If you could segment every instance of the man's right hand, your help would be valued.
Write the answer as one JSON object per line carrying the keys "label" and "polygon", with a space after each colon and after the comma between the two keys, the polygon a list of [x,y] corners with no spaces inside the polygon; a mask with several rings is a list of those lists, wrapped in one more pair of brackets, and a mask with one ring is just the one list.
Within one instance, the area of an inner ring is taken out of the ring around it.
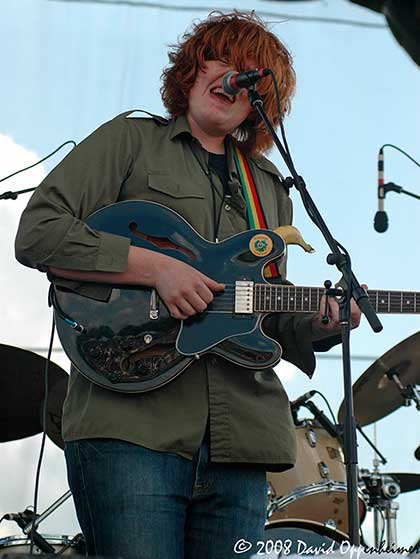
{"label": "man's right hand", "polygon": [[161,255],[158,261],[158,269],[155,269],[153,285],[161,298],[167,307],[172,317],[182,320],[186,319],[205,310],[214,297],[213,292],[222,292],[226,285],[217,282],[185,263],[167,256]]}
{"label": "man's right hand", "polygon": [[49,267],[50,271],[57,276],[72,280],[116,284],[143,285],[155,288],[168,309],[172,317],[183,320],[205,310],[214,297],[213,292],[223,291],[225,285],[217,282],[187,264],[176,259],[160,253],[139,247],[130,246],[126,268],[124,272],[83,271]]}

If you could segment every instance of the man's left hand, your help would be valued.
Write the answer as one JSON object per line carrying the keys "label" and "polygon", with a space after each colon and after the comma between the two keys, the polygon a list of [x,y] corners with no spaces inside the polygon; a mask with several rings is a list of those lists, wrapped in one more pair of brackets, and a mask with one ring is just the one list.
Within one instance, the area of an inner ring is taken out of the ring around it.
{"label": "man's left hand", "polygon": [[[312,321],[313,340],[315,341],[327,337],[336,335],[341,332],[341,326],[339,320],[339,305],[335,297],[328,297],[328,302],[326,308],[326,295],[323,295],[320,303],[320,308],[317,314],[313,316]],[[350,325],[351,329],[356,328],[359,326],[361,318],[361,311],[352,297],[351,301],[350,318]],[[328,316],[329,321],[325,325],[322,321],[323,316]],[[361,287],[367,290],[367,285],[362,283]]]}

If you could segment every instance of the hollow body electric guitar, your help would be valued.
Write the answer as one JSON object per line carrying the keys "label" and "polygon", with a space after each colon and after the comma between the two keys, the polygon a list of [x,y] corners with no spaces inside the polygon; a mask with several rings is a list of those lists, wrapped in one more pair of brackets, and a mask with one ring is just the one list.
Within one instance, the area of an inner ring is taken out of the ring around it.
{"label": "hollow body electric guitar", "polygon": [[[275,366],[281,358],[282,350],[278,343],[264,334],[261,328],[262,319],[272,312],[317,312],[325,288],[270,284],[264,279],[263,270],[267,264],[282,257],[286,247],[283,238],[271,230],[252,230],[243,232],[218,243],[209,242],[199,235],[179,214],[157,203],[145,201],[126,201],[107,206],[93,213],[85,222],[93,229],[127,237],[132,245],[156,251],[181,260],[226,286],[225,291],[214,294],[214,299],[204,312],[183,321],[173,319],[154,289],[140,286],[113,285],[108,301],[99,301],[53,285],[52,295],[58,332],[63,348],[74,365],[86,378],[102,387],[121,392],[143,392],[160,387],[175,378],[195,359],[208,352],[214,353],[244,367],[259,369]],[[420,313],[420,293],[415,293],[368,290],[368,296],[377,312],[392,313]]]}

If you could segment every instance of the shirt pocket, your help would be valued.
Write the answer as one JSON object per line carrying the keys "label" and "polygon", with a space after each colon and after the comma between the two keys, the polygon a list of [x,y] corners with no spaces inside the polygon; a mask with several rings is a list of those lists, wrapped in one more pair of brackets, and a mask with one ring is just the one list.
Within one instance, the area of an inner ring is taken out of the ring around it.
{"label": "shirt pocket", "polygon": [[168,174],[156,173],[148,173],[147,180],[147,191],[144,198],[151,201],[159,203],[175,211],[181,215],[194,227],[200,229],[199,222],[196,223],[199,216],[209,213],[209,209],[205,196],[205,185],[197,184],[192,181],[186,184],[172,177]]}
{"label": "shirt pocket", "polygon": [[189,184],[184,185],[174,179],[168,174],[156,174],[148,173],[148,188],[157,193],[158,196],[166,196],[171,198],[180,199],[187,198],[204,199],[205,197],[200,188],[195,187],[195,185]]}

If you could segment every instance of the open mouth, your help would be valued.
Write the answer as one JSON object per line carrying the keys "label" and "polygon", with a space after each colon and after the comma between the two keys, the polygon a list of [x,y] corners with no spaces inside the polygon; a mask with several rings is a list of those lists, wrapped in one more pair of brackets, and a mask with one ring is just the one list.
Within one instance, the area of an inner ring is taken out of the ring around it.
{"label": "open mouth", "polygon": [[230,95],[224,91],[221,87],[215,87],[210,90],[211,94],[215,96],[221,101],[227,104],[233,104],[236,98],[232,95]]}

